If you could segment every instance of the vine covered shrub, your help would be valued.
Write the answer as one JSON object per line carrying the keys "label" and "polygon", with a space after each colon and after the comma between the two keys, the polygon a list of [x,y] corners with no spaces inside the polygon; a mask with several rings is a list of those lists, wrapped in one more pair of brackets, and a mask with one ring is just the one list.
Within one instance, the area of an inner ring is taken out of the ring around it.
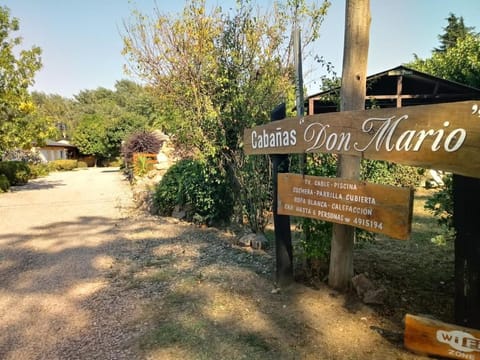
{"label": "vine covered shrub", "polygon": [[55,160],[50,162],[49,165],[53,170],[60,171],[70,171],[78,167],[78,162],[77,160],[69,159],[65,159],[63,160]]}
{"label": "vine covered shrub", "polygon": [[192,221],[200,224],[213,225],[228,223],[232,214],[233,204],[232,193],[228,185],[225,174],[213,166],[209,166],[208,162],[204,162],[195,160],[181,160],[171,167],[163,177],[155,190],[153,201],[155,212],[164,216],[171,216],[176,207],[185,212],[185,220]]}
{"label": "vine covered shrub", "polygon": [[11,186],[20,185],[25,185],[30,178],[31,174],[28,164],[22,161],[2,161],[0,164],[0,174],[5,175],[9,182]]}
{"label": "vine covered shrub", "polygon": [[4,174],[0,174],[0,193],[8,191],[8,190],[10,187],[10,183],[7,178]]}
{"label": "vine covered shrub", "polygon": [[127,162],[131,162],[133,157],[133,153],[150,153],[154,154],[158,153],[163,143],[151,132],[143,131],[139,131],[131,134],[126,140],[122,148],[122,153],[124,157]]}

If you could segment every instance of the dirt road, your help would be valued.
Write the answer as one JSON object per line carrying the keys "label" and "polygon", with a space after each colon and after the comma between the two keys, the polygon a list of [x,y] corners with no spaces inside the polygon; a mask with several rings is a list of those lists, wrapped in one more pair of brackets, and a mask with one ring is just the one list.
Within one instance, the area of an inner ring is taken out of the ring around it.
{"label": "dirt road", "polygon": [[[114,329],[115,314],[97,319],[91,307],[92,297],[107,285],[104,274],[113,262],[112,252],[119,245],[117,227],[122,215],[122,211],[131,205],[129,184],[124,182],[116,169],[108,168],[91,168],[72,172],[56,172],[45,178],[32,181],[27,186],[14,188],[12,192],[0,195],[0,359],[34,359],[81,358],[81,347],[88,343],[89,349],[98,349],[98,356],[109,353],[111,358],[129,358],[129,352],[122,352],[120,329]],[[111,328],[103,329],[96,325],[100,321],[108,321]],[[105,301],[98,301],[100,307],[105,306]]]}
{"label": "dirt road", "polygon": [[90,169],[68,173],[56,173],[9,193],[0,195],[0,360],[59,359],[112,359],[193,360],[202,359],[315,360],[320,359],[343,360],[425,359],[402,349],[402,328],[351,297],[339,294],[320,283],[312,289],[297,283],[290,288],[273,291],[274,258],[272,249],[255,250],[237,245],[234,234],[227,230],[204,228],[171,218],[159,218],[131,209],[131,191],[118,172],[107,169]]}

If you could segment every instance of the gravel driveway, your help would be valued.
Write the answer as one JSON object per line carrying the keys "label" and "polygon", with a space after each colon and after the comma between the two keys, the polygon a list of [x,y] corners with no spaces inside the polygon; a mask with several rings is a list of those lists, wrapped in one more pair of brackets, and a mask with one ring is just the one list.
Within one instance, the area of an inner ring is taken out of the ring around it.
{"label": "gravel driveway", "polygon": [[114,262],[114,254],[122,241],[118,230],[124,211],[131,206],[131,190],[115,168],[91,168],[70,172],[58,172],[41,179],[33,180],[26,186],[13,188],[12,192],[0,195],[0,359],[13,359],[132,358],[126,349],[122,350],[122,314],[114,312],[120,307],[125,311],[122,299],[114,299],[103,290],[107,285],[105,274]]}

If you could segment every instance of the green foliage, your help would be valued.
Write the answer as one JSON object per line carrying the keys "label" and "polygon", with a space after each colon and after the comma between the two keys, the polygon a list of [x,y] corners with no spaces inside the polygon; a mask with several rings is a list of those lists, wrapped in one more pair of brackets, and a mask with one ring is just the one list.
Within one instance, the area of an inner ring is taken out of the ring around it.
{"label": "green foliage", "polygon": [[0,193],[8,191],[10,187],[10,183],[8,179],[5,174],[0,174]]}
{"label": "green foliage", "polygon": [[9,182],[11,186],[24,185],[27,183],[30,178],[30,169],[27,163],[20,161],[2,161],[0,164],[0,174],[5,175]]}
{"label": "green foliage", "polygon": [[34,142],[40,143],[49,135],[52,128],[48,120],[37,116],[35,109],[28,91],[29,86],[33,85],[35,73],[41,68],[40,48],[34,47],[28,50],[20,50],[22,38],[14,35],[19,29],[19,23],[18,19],[10,17],[10,12],[8,8],[0,6],[0,125],[0,155],[10,149],[28,147]]}
{"label": "green foliage", "polygon": [[49,164],[50,168],[56,171],[70,171],[78,167],[78,162],[77,160],[69,159],[65,159],[63,160],[56,160],[49,162]]}
{"label": "green foliage", "polygon": [[149,171],[153,169],[153,165],[150,163],[148,158],[144,156],[138,156],[137,159],[136,163],[134,165],[134,175],[137,176],[142,177],[146,175]]}
{"label": "green foliage", "polygon": [[32,164],[34,163],[29,163],[28,165],[30,169],[30,178],[32,179],[46,176],[50,173],[51,169],[50,165],[47,163],[40,163]]}
{"label": "green foliage", "polygon": [[263,155],[245,156],[235,162],[238,167],[234,178],[238,180],[238,190],[241,201],[240,202],[241,209],[238,216],[242,217],[245,216],[252,231],[256,233],[263,233],[265,228],[268,223],[271,212],[272,202],[272,179],[270,157]]}
{"label": "green foliage", "polygon": [[361,174],[362,180],[375,183],[405,187],[417,187],[420,183],[423,177],[424,169],[382,161],[374,160],[362,160],[361,167]]}
{"label": "green foliage", "polygon": [[[178,148],[200,159],[207,159],[212,172],[226,173],[234,198],[237,219],[241,219],[245,216],[254,231],[263,231],[268,213],[271,209],[270,169],[267,157],[245,157],[242,150],[243,142],[242,134],[245,128],[268,122],[270,111],[281,102],[288,101],[287,109],[293,108],[294,90],[294,73],[291,60],[291,26],[298,25],[302,30],[304,50],[319,36],[319,29],[329,5],[328,0],[308,4],[303,0],[276,2],[274,7],[260,14],[250,1],[238,2],[236,8],[223,11],[219,5],[208,11],[203,0],[188,1],[182,14],[162,14],[159,9],[152,17],[134,11],[134,20],[125,26],[124,43],[124,53],[132,66],[130,70],[151,85],[156,96],[158,113],[155,124],[171,135]],[[306,56],[310,56],[309,51],[302,51]]]}
{"label": "green foliage", "polygon": [[433,195],[426,201],[425,208],[432,212],[437,218],[439,225],[444,226],[448,229],[453,229],[453,178],[451,174],[443,176],[444,186]]}
{"label": "green foliage", "polygon": [[186,215],[186,220],[209,225],[220,224],[228,222],[232,213],[233,206],[231,192],[224,173],[218,171],[213,167],[204,162],[193,160],[181,160],[170,168],[157,186],[154,195],[154,205],[159,215],[170,216],[176,206],[185,211]]}
{"label": "green foliage", "polygon": [[77,168],[88,168],[88,164],[86,162],[82,161],[78,161],[77,164]]}
{"label": "green foliage", "polygon": [[73,143],[79,148],[80,152],[86,155],[92,155],[99,158],[108,158],[108,150],[104,143],[105,129],[104,119],[99,115],[95,114],[93,115],[85,115],[74,132],[73,137]]}
{"label": "green foliage", "polygon": [[[297,226],[302,231],[302,235],[298,244],[300,248],[302,256],[307,260],[317,260],[328,261],[330,254],[330,248],[332,233],[332,223],[324,221],[307,218],[298,218]],[[328,154],[307,154],[305,160],[305,164],[300,157],[296,157],[293,164],[293,167],[308,175],[328,177],[335,177],[336,173],[336,169],[337,159],[336,155]]]}
{"label": "green foliage", "polygon": [[438,35],[441,44],[439,48],[434,49],[434,52],[445,52],[450,48],[455,46],[459,40],[464,39],[468,35],[474,35],[473,31],[475,27],[467,27],[464,23],[463,17],[458,17],[452,13],[450,13],[447,19],[448,25],[443,29],[445,33]]}

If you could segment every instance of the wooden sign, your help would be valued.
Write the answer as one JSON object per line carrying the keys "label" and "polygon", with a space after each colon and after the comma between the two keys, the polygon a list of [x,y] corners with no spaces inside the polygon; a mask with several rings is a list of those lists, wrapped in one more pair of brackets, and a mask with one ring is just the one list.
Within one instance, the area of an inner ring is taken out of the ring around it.
{"label": "wooden sign", "polygon": [[462,175],[480,178],[480,101],[471,101],[396,108],[377,109],[320,114],[287,119],[245,130],[244,135],[244,149],[247,154],[277,154],[321,152],[354,155],[369,159],[384,160],[409,165],[448,171]]}
{"label": "wooden sign", "polygon": [[480,330],[476,330],[449,324],[438,321],[407,314],[405,318],[405,330],[404,343],[405,347],[415,352],[423,354],[434,355],[456,359],[480,360]]}
{"label": "wooden sign", "polygon": [[277,210],[279,214],[306,217],[354,226],[370,231],[384,234],[399,239],[409,239],[411,229],[412,207],[413,202],[412,189],[335,178],[319,177],[287,173],[278,173],[278,206]]}

